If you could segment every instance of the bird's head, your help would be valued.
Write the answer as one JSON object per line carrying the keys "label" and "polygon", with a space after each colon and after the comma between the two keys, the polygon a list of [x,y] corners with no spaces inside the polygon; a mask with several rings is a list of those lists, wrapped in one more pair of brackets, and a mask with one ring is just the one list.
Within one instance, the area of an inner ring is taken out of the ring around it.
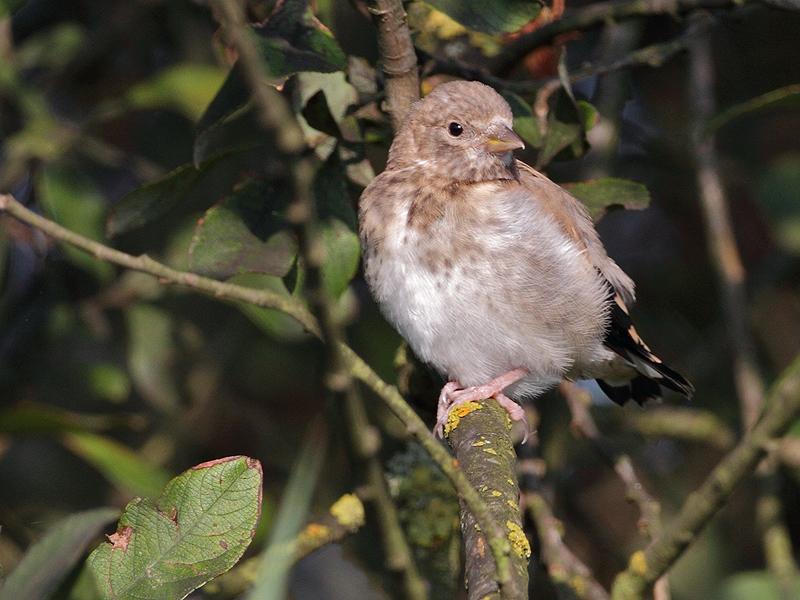
{"label": "bird's head", "polygon": [[389,161],[391,168],[401,168],[418,165],[431,174],[461,181],[485,181],[499,179],[514,179],[518,176],[513,156],[513,150],[524,148],[524,143],[512,129],[512,112],[507,102],[489,86],[477,82],[455,81],[439,85],[424,98],[413,105],[395,138],[390,151]]}

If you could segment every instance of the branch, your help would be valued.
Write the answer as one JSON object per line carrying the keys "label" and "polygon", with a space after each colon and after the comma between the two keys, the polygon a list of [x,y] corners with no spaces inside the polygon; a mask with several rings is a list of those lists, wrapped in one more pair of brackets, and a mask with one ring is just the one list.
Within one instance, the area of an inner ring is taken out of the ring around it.
{"label": "branch", "polygon": [[626,412],[622,417],[622,426],[641,435],[651,437],[667,437],[680,440],[707,444],[724,451],[729,449],[734,445],[736,437],[733,431],[715,414],[709,411],[668,406],[654,408],[639,412]]}
{"label": "branch", "polygon": [[738,484],[752,472],[778,438],[783,435],[800,413],[800,357],[797,357],[774,386],[766,402],[767,408],[760,420],[735,448],[726,456],[707,478],[700,488],[690,495],[668,528],[643,551],[639,551],[632,556],[628,568],[616,577],[612,591],[612,600],[640,600],[647,589],[672,566],[707,523],[726,502]]}
{"label": "branch", "polygon": [[[593,3],[567,14],[561,18],[517,38],[504,47],[502,51],[490,61],[491,72],[502,73],[507,71],[523,57],[538,47],[550,44],[558,36],[568,32],[589,30],[609,22],[645,16],[670,14],[669,15],[683,14],[698,9],[710,9],[740,6],[754,0],[623,0]],[[771,4],[767,0],[763,4]]]}
{"label": "branch", "polygon": [[715,112],[713,59],[709,39],[697,39],[692,47],[690,70],[689,93],[695,116],[692,126],[692,147],[697,170],[697,180],[700,203],[703,211],[707,241],[711,257],[722,293],[725,322],[733,345],[734,377],[741,408],[743,428],[748,431],[755,422],[763,406],[763,390],[758,372],[752,340],[748,328],[746,312],[745,272],[734,235],[729,208],[719,168],[719,162],[715,147],[714,135],[706,135],[706,127]]}
{"label": "branch", "polygon": [[[348,535],[354,533],[362,527],[365,521],[364,508],[359,498],[353,494],[345,494],[338,499],[322,517],[306,525],[297,536],[286,544],[282,551],[291,556],[293,563],[330,544],[341,541]],[[241,563],[203,587],[204,593],[226,597],[240,596],[257,581],[262,556],[255,556]]]}
{"label": "branch", "polygon": [[504,535],[512,550],[507,560],[510,577],[500,591],[495,576],[495,565],[491,555],[486,551],[487,541],[469,506],[462,502],[461,525],[466,553],[466,579],[469,600],[505,598],[514,600],[527,598],[528,582],[528,563],[531,553],[530,546],[522,528],[519,489],[516,477],[516,456],[510,434],[511,423],[505,410],[495,400],[483,400],[479,402],[469,402],[452,409],[445,430],[445,434],[463,471],[485,502],[494,522],[503,524]]}
{"label": "branch", "polygon": [[543,495],[537,492],[526,492],[526,505],[531,518],[535,524],[542,550],[542,557],[547,566],[551,579],[558,585],[564,585],[570,588],[574,596],[586,600],[608,600],[609,596],[605,589],[600,585],[592,575],[589,569],[564,543],[561,533],[563,525],[553,514],[551,509]]}
{"label": "branch", "polygon": [[[587,78],[604,75],[628,68],[645,67],[658,68],[687,48],[696,37],[707,32],[713,24],[713,18],[705,16],[691,24],[683,34],[669,41],[650,45],[627,53],[619,59],[595,64],[585,64],[569,74],[569,81],[574,84]],[[425,75],[440,74],[447,74],[470,80],[476,80],[497,88],[519,93],[535,92],[554,81],[559,82],[558,78],[535,80],[519,80],[505,79],[491,74],[487,69],[466,64],[456,60],[435,57],[431,57],[423,71]]]}
{"label": "branch", "polygon": [[624,484],[627,498],[638,506],[640,513],[639,530],[653,540],[661,532],[660,505],[647,491],[640,481],[630,458],[627,454],[618,451],[605,441],[590,412],[591,397],[589,393],[571,382],[565,381],[559,385],[559,390],[566,400],[572,415],[571,427],[592,442],[597,450],[612,467]]}
{"label": "branch", "polygon": [[539,412],[531,405],[527,405],[526,411],[530,423],[534,429],[526,444],[520,450],[518,468],[522,478],[523,504],[535,526],[536,534],[541,552],[541,558],[556,589],[557,598],[592,600],[609,600],[609,595],[594,577],[591,571],[566,545],[562,537],[563,525],[554,515],[542,491],[542,483],[546,470],[546,464],[540,455],[539,438],[536,430],[540,421]]}
{"label": "branch", "polygon": [[419,80],[417,66],[417,59],[411,39],[405,12],[401,0],[369,0],[369,10],[378,31],[378,43],[383,72],[386,78],[385,82],[388,110],[392,119],[394,130],[398,130],[410,105],[419,99]]}

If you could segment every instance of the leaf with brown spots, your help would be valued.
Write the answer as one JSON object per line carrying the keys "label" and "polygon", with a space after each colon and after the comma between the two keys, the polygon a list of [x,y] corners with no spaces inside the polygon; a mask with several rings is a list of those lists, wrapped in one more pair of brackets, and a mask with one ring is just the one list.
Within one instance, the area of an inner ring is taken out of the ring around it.
{"label": "leaf with brown spots", "polygon": [[111,599],[142,598],[183,598],[211,579],[228,570],[238,561],[251,541],[260,512],[262,475],[260,463],[253,459],[237,456],[207,462],[185,472],[171,481],[156,501],[138,498],[128,504],[114,533],[89,556],[88,563],[103,597]]}

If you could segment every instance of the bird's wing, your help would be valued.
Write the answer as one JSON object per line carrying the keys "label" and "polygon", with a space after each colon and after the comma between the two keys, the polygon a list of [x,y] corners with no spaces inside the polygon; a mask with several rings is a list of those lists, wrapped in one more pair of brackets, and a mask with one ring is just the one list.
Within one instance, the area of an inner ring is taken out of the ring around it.
{"label": "bird's wing", "polygon": [[520,183],[529,190],[538,203],[555,218],[567,235],[578,243],[585,251],[585,256],[612,286],[625,305],[635,302],[635,285],[629,276],[608,256],[591,219],[583,204],[567,191],[525,163],[517,160],[516,164],[520,174]]}

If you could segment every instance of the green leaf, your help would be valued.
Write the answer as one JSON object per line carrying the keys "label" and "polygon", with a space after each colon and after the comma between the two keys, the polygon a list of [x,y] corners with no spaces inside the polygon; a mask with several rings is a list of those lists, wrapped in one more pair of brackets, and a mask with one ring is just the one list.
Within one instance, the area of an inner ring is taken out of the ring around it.
{"label": "green leaf", "polygon": [[[320,23],[306,7],[306,2],[285,1],[276,13],[272,15],[264,26],[253,30],[254,37],[261,55],[266,79],[277,85],[293,74],[306,71],[327,73],[342,70],[347,66],[346,55],[329,31]],[[202,137],[208,129],[241,110],[250,100],[250,89],[244,82],[238,67],[234,67],[198,123],[198,138]]]}
{"label": "green leaf", "polygon": [[424,0],[430,5],[446,14],[456,21],[468,28],[490,34],[500,34],[516,31],[539,15],[542,5],[538,2],[527,0],[494,0],[490,2],[483,0]]}
{"label": "green leaf", "polygon": [[630,180],[609,177],[596,179],[583,182],[563,185],[566,189],[585,204],[590,214],[595,221],[599,220],[605,213],[611,210],[623,208],[628,209],[643,209],[648,207],[650,202],[650,193],[644,185]]}
{"label": "green leaf", "polygon": [[116,426],[130,424],[134,418],[128,416],[120,415],[100,415],[72,412],[47,405],[30,402],[25,402],[12,407],[0,410],[0,432],[18,435],[45,434],[84,431],[99,431],[109,429]]}
{"label": "green leaf", "polygon": [[286,188],[258,181],[250,181],[236,190],[219,204],[208,210],[197,226],[189,252],[191,270],[204,275],[224,279],[237,273],[250,272],[262,273],[281,277],[287,274],[293,263],[297,252],[296,241],[284,216],[284,211],[291,199]]}
{"label": "green leaf", "polygon": [[319,169],[315,179],[314,187],[319,223],[318,232],[325,253],[321,269],[322,282],[328,294],[337,299],[344,291],[357,270],[360,253],[360,242],[356,232],[356,219],[343,168],[335,154]]}
{"label": "green leaf", "polygon": [[288,542],[297,535],[307,515],[328,445],[328,435],[319,419],[311,425],[306,433],[302,449],[291,471],[291,477],[287,485],[275,518],[268,545],[263,554],[258,566],[256,583],[247,596],[247,600],[282,600],[286,597],[288,573],[293,561],[292,552],[287,552]]}
{"label": "green leaf", "polygon": [[19,70],[28,69],[49,69],[57,71],[65,67],[87,43],[87,33],[85,29],[79,26],[74,22],[67,22],[53,27],[27,38],[15,57],[14,63]]}
{"label": "green leaf", "polygon": [[333,219],[320,225],[320,233],[325,253],[325,257],[321,269],[322,282],[328,294],[334,298],[338,298],[347,288],[357,270],[360,253],[360,244],[358,236],[342,222],[337,219]]}
{"label": "green leaf", "polygon": [[[251,320],[256,326],[277,339],[294,341],[304,339],[308,336],[301,325],[293,318],[278,310],[259,307],[249,303],[235,303],[243,314]],[[290,296],[283,280],[278,277],[254,273],[247,273],[234,276],[229,281],[230,283],[256,289],[265,289]]]}
{"label": "green leaf", "polygon": [[[72,231],[98,241],[103,241],[103,222],[107,204],[90,179],[76,169],[48,165],[42,169],[37,181],[37,187],[40,202],[47,216]],[[60,244],[70,261],[96,276],[103,281],[107,281],[113,276],[114,270],[111,264],[97,260],[83,251],[79,250],[68,244]]]}
{"label": "green leaf", "polygon": [[42,538],[30,547],[14,570],[0,587],[0,600],[40,600],[48,597],[54,592],[61,581],[73,568],[84,553],[88,546],[107,524],[115,519],[119,511],[113,508],[99,508],[69,515],[54,524]]}
{"label": "green leaf", "polygon": [[199,64],[180,64],[160,71],[152,77],[134,86],[127,91],[123,101],[132,108],[143,109],[162,107],[173,108],[193,121],[199,119],[226,77],[225,71],[215,66]]}
{"label": "green leaf", "polygon": [[146,461],[128,448],[110,438],[92,433],[81,432],[65,433],[62,441],[67,448],[97,469],[109,481],[121,490],[134,494],[153,495],[163,488],[169,477],[165,470]]}
{"label": "green leaf", "polygon": [[537,148],[541,147],[543,140],[541,131],[538,120],[533,113],[529,104],[521,97],[511,92],[506,91],[501,94],[509,104],[512,110],[513,118],[513,127],[516,133],[522,137],[525,142],[532,147]]}
{"label": "green leaf", "polygon": [[250,543],[260,514],[262,477],[261,464],[254,459],[238,456],[214,460],[194,467],[170,481],[157,500],[137,499],[128,504],[118,524],[116,533],[90,555],[88,562],[105,597],[114,600],[150,598],[176,599],[183,598],[208,581],[231,568],[240,558]]}
{"label": "green leaf", "polygon": [[17,10],[25,4],[26,0],[0,0],[0,18],[4,17],[9,14],[13,14]]}
{"label": "green leaf", "polygon": [[169,313],[155,306],[139,302],[125,312],[128,330],[128,365],[135,389],[150,403],[168,413],[174,412],[180,404],[180,396],[177,386],[172,365],[175,353],[175,345],[173,341],[173,321]]}
{"label": "green leaf", "polygon": [[800,577],[796,578],[791,592],[782,593],[780,582],[770,573],[763,571],[755,571],[739,573],[728,578],[714,596],[714,600],[778,600],[791,597],[800,597]]}
{"label": "green leaf", "polygon": [[148,183],[126,195],[111,211],[106,226],[107,235],[113,237],[161,220],[179,209],[188,211],[206,208],[222,194],[229,190],[242,172],[247,170],[254,159],[244,157],[239,153],[231,151],[210,158],[197,167],[188,163],[179,167],[155,181]]}
{"label": "green leaf", "polygon": [[766,169],[757,186],[759,203],[764,207],[764,211],[776,240],[784,250],[793,254],[800,254],[800,153],[782,157]]}
{"label": "green leaf", "polygon": [[791,84],[771,91],[730,107],[718,114],[707,124],[706,133],[711,133],[737,118],[748,113],[771,109],[786,107],[797,108],[800,104],[800,84]]}
{"label": "green leaf", "polygon": [[537,162],[537,166],[541,168],[548,164],[556,157],[563,154],[565,158],[575,158],[581,156],[588,147],[586,140],[586,132],[596,124],[598,116],[597,110],[588,102],[581,100],[575,101],[570,91],[563,90],[556,94],[548,114],[547,125]]}

